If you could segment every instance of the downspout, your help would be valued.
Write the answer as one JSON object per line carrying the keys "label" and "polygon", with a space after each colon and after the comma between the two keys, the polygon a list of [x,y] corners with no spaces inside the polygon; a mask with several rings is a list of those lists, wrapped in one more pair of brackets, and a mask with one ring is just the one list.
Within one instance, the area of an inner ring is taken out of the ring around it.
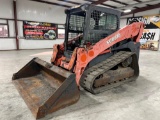
{"label": "downspout", "polygon": [[14,18],[15,27],[16,41],[16,49],[19,50],[19,41],[18,34],[18,30],[17,17],[17,9],[16,2],[18,1],[14,0],[13,0],[13,4]]}

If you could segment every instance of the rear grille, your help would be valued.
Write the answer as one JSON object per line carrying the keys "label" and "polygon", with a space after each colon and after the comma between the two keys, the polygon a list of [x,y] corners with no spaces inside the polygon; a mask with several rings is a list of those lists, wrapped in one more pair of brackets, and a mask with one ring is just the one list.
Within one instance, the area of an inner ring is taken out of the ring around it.
{"label": "rear grille", "polygon": [[116,31],[116,30],[118,26],[118,18],[114,15],[110,14],[100,11],[95,10],[91,13],[90,20],[89,30],[90,28],[89,33],[88,35],[87,33],[87,40],[93,44],[98,42],[100,40],[106,37]]}

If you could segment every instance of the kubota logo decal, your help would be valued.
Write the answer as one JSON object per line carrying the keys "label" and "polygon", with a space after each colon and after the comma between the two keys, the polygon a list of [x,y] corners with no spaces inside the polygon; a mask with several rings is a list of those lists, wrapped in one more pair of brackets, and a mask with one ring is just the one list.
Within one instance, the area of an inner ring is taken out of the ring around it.
{"label": "kubota logo decal", "polygon": [[117,34],[111,38],[107,41],[106,40],[107,44],[109,44],[113,42],[119,38],[120,37],[120,33]]}

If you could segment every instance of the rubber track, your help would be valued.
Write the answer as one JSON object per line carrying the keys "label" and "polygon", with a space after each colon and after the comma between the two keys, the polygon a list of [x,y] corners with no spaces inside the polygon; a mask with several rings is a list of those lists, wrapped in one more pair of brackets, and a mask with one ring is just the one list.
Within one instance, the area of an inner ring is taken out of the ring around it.
{"label": "rubber track", "polygon": [[136,53],[133,52],[121,51],[119,52],[102,62],[97,64],[94,66],[90,68],[85,71],[81,78],[81,82],[80,83],[83,88],[92,93],[95,94],[99,93],[112,88],[120,85],[125,82],[131,81],[131,79],[127,79],[120,82],[113,83],[111,84],[107,84],[107,85],[96,88],[93,88],[93,85],[95,80],[99,75],[103,74],[115,66],[119,64],[134,54]]}

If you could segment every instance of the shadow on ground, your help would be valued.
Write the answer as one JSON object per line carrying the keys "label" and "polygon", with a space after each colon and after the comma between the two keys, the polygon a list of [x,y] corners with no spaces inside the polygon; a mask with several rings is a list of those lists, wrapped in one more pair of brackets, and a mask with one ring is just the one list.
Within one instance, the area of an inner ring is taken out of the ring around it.
{"label": "shadow on ground", "polygon": [[[79,111],[83,109],[85,110],[86,109],[89,107],[94,107],[101,105],[99,104],[108,103],[108,105],[112,103],[113,104],[120,101],[125,98],[125,99],[130,98],[128,99],[137,98],[140,96],[142,96],[140,99],[126,103],[122,104],[116,107],[124,107],[133,102],[139,102],[143,100],[147,100],[147,98],[155,92],[160,89],[160,85],[154,82],[147,80],[148,79],[142,76],[138,76],[140,77],[137,80],[137,81],[127,83],[118,87],[112,89],[96,95],[93,95],[82,89],[81,88],[80,100],[75,104],[67,107],[58,111],[48,115],[44,118],[43,118],[39,120],[44,120],[53,119],[59,116],[66,115],[74,111]],[[104,109],[106,109],[105,107]],[[116,109],[115,107],[114,109]]]}

